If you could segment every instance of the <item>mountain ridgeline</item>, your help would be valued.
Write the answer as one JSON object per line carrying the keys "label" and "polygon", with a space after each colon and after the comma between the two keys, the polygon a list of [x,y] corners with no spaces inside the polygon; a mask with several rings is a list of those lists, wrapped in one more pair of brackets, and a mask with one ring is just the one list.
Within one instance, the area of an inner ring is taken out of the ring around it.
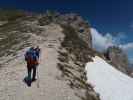
{"label": "mountain ridgeline", "polygon": [[[116,66],[116,68],[129,75],[129,73],[127,70],[128,63],[126,55],[123,55],[123,52],[119,49],[118,49],[111,47],[110,47],[105,54],[100,53],[93,48],[92,41],[92,36],[90,32],[90,24],[86,21],[79,15],[74,13],[62,14],[52,11],[48,11],[45,13],[35,13],[19,11],[8,11],[4,12],[4,10],[1,10],[0,19],[0,50],[1,48],[0,57],[0,67],[5,66],[9,62],[18,57],[19,52],[20,52],[27,47],[34,45],[43,43],[47,41],[47,36],[55,33],[44,34],[48,32],[49,32],[50,26],[56,29],[55,25],[61,27],[64,38],[58,38],[59,43],[60,41],[60,46],[58,51],[58,59],[57,68],[62,72],[61,76],[63,79],[63,81],[67,81],[67,83],[70,87],[72,89],[75,91],[76,96],[80,98],[79,100],[100,100],[100,95],[94,91],[93,86],[92,84],[87,83],[85,68],[86,63],[90,61],[93,61],[92,57],[96,56],[96,55],[101,57],[108,61],[112,64]],[[53,45],[47,45],[51,47]],[[45,28],[43,27],[49,27],[47,28],[43,29]]]}

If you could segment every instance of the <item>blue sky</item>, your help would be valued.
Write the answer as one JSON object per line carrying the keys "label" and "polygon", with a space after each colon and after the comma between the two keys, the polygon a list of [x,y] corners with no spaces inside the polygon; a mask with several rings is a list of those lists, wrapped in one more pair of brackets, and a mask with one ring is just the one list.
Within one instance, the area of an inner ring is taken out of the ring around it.
{"label": "blue sky", "polygon": [[[105,37],[107,34],[111,34],[111,36],[115,38],[116,41],[118,39],[114,37],[118,37],[119,43],[122,47],[123,46],[128,54],[130,59],[133,59],[133,53],[132,55],[133,47],[132,43],[133,41],[133,11],[132,13],[133,5],[133,1],[131,0],[0,0],[0,7],[3,8],[15,8],[27,10],[31,11],[42,12],[48,9],[56,10],[62,12],[75,12],[80,14],[90,22],[91,26],[97,30],[97,31]],[[120,40],[119,36],[123,36],[125,38],[121,38]],[[122,34],[117,36],[116,35],[116,34]]]}

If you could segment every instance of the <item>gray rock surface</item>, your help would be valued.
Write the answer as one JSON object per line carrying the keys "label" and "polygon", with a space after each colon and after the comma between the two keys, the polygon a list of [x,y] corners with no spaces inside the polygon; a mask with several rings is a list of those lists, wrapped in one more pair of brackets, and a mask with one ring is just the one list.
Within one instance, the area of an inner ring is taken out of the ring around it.
{"label": "gray rock surface", "polygon": [[105,53],[106,56],[115,67],[119,70],[127,74],[129,74],[129,70],[128,72],[129,69],[128,66],[129,68],[128,58],[126,54],[125,55],[124,51],[121,51],[123,50],[118,47],[114,46],[113,47],[109,47],[107,50],[106,55]]}

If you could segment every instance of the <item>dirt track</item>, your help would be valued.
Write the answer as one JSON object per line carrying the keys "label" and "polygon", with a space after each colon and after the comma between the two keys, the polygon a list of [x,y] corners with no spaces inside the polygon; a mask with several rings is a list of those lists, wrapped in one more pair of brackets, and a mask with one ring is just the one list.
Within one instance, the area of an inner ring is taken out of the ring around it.
{"label": "dirt track", "polygon": [[26,66],[26,62],[25,64],[24,59],[23,55],[25,51],[26,50],[21,51],[22,53],[15,59],[6,64],[5,63],[5,67],[1,68],[0,73],[0,100],[79,100],[79,98],[74,94],[74,90],[73,90],[67,85],[66,81],[59,80],[61,73],[58,69],[57,67],[58,59],[58,51],[60,44],[59,38],[63,38],[63,34],[61,33],[61,29],[59,26],[53,25],[53,27],[49,26],[45,26],[45,32],[44,32],[47,37],[43,37],[43,32],[41,38],[45,38],[45,41],[42,43],[40,45],[42,51],[41,52],[40,64],[38,68],[39,74],[39,88],[37,87],[37,83],[38,81],[34,82],[31,87],[28,87],[23,81],[24,77],[27,75],[26,70],[27,72]]}

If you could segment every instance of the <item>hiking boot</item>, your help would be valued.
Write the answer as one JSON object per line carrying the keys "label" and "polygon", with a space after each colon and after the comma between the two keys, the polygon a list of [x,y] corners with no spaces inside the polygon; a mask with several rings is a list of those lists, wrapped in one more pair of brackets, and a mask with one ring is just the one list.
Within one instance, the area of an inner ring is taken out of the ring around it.
{"label": "hiking boot", "polygon": [[38,79],[33,78],[32,81],[33,82],[37,80]]}
{"label": "hiking boot", "polygon": [[27,86],[30,87],[31,87],[31,82],[27,83]]}

